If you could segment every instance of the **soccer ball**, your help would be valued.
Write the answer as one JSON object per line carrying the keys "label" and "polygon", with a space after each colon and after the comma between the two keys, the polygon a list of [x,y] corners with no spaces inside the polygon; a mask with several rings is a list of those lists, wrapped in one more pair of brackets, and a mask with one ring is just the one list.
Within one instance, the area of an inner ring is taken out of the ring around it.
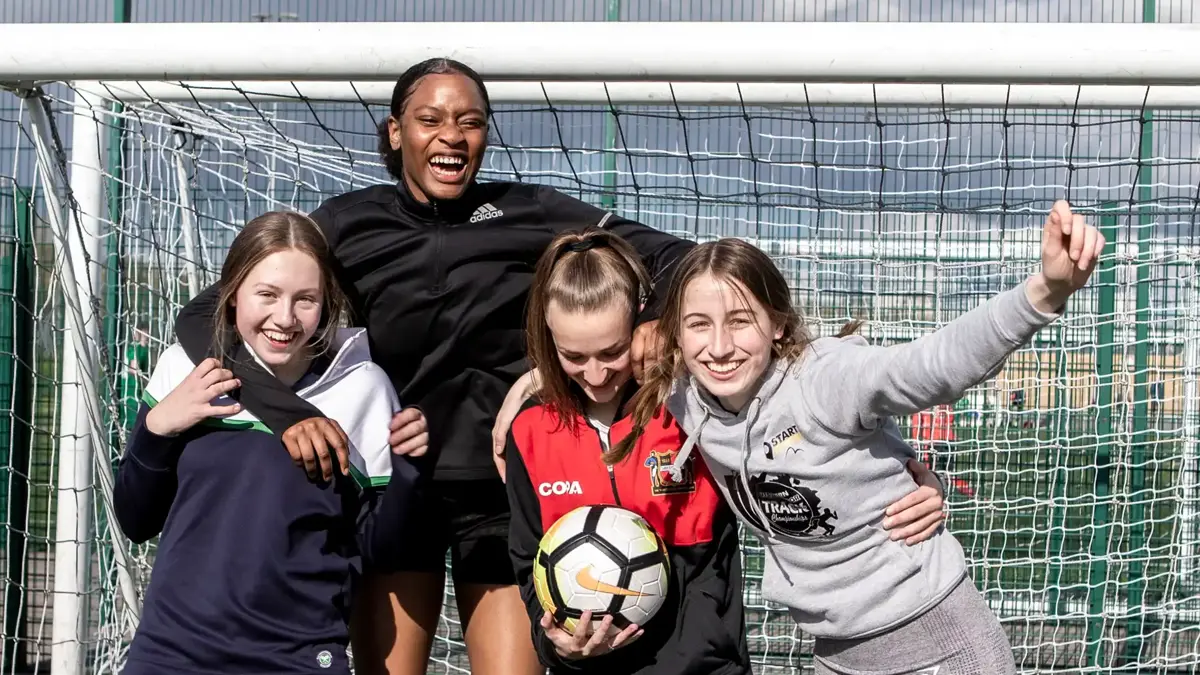
{"label": "soccer ball", "polygon": [[631,511],[607,505],[577,507],[563,516],[548,529],[541,540],[533,571],[536,594],[543,608],[551,613],[562,628],[573,634],[583,611],[592,611],[592,629],[596,630],[605,616],[612,616],[614,629],[622,629],[633,623],[643,626],[654,616],[664,602],[669,586],[669,560],[665,545],[645,520]]}

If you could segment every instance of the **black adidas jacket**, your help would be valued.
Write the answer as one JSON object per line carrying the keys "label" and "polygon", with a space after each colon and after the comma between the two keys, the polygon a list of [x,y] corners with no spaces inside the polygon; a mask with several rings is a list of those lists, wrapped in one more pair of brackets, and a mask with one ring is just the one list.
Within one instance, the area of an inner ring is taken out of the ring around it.
{"label": "black adidas jacket", "polygon": [[[378,185],[330,198],[310,215],[325,231],[337,258],[339,282],[353,302],[355,325],[368,328],[371,358],[388,372],[404,406],[420,406],[427,419],[431,448],[423,463],[435,462],[435,479],[469,479],[497,477],[491,454],[491,427],[508,388],[529,368],[525,359],[524,312],[536,262],[555,235],[597,224],[625,238],[641,254],[656,283],[656,297],[664,297],[671,267],[694,244],[607,212],[544,185],[498,182],[474,183],[459,200],[426,204],[416,201],[402,180],[398,185]],[[301,420],[323,415],[246,356],[244,346],[233,340],[237,353],[226,355],[232,371],[243,383],[238,395],[242,404],[278,435]],[[218,288],[214,285],[189,302],[177,319],[176,334],[190,357],[197,362],[210,355]],[[652,307],[642,318],[656,316]]]}

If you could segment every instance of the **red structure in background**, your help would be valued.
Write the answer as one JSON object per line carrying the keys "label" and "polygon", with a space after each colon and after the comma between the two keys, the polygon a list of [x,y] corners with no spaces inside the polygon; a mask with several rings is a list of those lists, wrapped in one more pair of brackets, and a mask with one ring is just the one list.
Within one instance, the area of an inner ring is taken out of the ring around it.
{"label": "red structure in background", "polygon": [[[948,470],[952,468],[949,453],[951,444],[956,441],[955,424],[955,413],[950,405],[942,404],[928,410],[922,411],[912,416],[912,433],[921,452],[921,460],[935,470]],[[966,496],[973,497],[975,492],[972,486],[966,481],[956,477],[951,477],[949,487]]]}

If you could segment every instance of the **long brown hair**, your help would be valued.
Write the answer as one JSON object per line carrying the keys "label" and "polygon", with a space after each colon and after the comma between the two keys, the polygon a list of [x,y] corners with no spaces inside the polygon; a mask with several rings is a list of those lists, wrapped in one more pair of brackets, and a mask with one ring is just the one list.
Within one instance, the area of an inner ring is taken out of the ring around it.
{"label": "long brown hair", "polygon": [[[771,259],[758,248],[740,239],[726,238],[696,246],[681,259],[674,273],[657,329],[663,348],[661,359],[646,371],[643,385],[632,401],[634,424],[633,431],[614,448],[614,455],[630,451],[659,407],[665,404],[675,380],[682,372],[682,357],[679,341],[684,295],[689,283],[703,274],[733,282],[732,287],[740,294],[746,292],[763,306],[770,321],[783,329],[781,337],[773,342],[772,351],[776,358],[790,360],[797,359],[812,340],[800,313],[792,303],[790,290],[785,278]],[[843,328],[839,335],[852,333],[858,324],[852,323]]]}
{"label": "long brown hair", "polygon": [[581,403],[571,389],[571,382],[559,363],[555,341],[546,320],[547,310],[552,302],[567,313],[599,311],[617,303],[628,310],[631,321],[638,313],[646,292],[651,288],[651,279],[634,248],[618,235],[601,229],[591,228],[578,232],[566,232],[556,237],[539,259],[530,291],[526,321],[526,340],[528,361],[540,371],[540,400],[557,415],[562,423],[573,430],[582,411]]}
{"label": "long brown hair", "polygon": [[322,279],[322,312],[318,330],[310,342],[315,355],[329,347],[336,331],[345,321],[349,313],[349,302],[336,280],[331,249],[320,227],[305,215],[290,211],[271,211],[252,219],[233,240],[221,270],[219,300],[214,321],[215,351],[223,360],[229,346],[236,337],[236,320],[233,300],[239,288],[254,267],[272,254],[294,249],[309,256],[318,264]]}

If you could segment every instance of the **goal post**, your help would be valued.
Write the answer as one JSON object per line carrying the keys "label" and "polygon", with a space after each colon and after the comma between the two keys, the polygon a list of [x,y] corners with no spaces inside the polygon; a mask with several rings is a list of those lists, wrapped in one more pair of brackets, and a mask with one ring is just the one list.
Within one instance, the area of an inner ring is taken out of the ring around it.
{"label": "goal post", "polygon": [[[58,674],[118,668],[137,618],[154,550],[124,542],[111,516],[111,468],[123,450],[128,401],[156,355],[171,342],[175,312],[214,279],[233,235],[248,219],[275,207],[309,211],[333,194],[390,180],[375,153],[374,125],[385,118],[394,80],[409,64],[446,55],[479,69],[495,107],[481,178],[544,182],[673,234],[700,240],[736,235],[758,244],[777,262],[816,333],[831,332],[849,318],[865,319],[864,334],[877,345],[914,340],[1037,269],[1041,220],[1054,199],[1065,197],[1114,236],[1096,279],[1061,321],[1022,349],[995,380],[972,389],[955,413],[954,438],[937,450],[903,419],[904,433],[950,480],[950,527],[966,549],[974,578],[1007,629],[1021,670],[1079,669],[1106,673],[1141,667],[1200,668],[1190,645],[1200,638],[1200,535],[1198,462],[1200,323],[1200,30],[1188,25],[1004,24],[698,24],[694,23],[298,24],[144,24],[0,26],[0,84],[23,95],[23,152],[0,157],[0,185],[33,179],[42,198],[56,263],[41,279],[63,314],[57,339],[56,484],[50,633],[34,637]],[[761,547],[745,539],[747,627],[757,672],[793,673],[811,645],[780,608],[761,599]],[[465,669],[456,615],[448,601],[432,657],[454,673]],[[119,121],[124,131],[121,175],[108,166],[108,133]],[[138,362],[138,333],[149,335],[149,358]],[[110,217],[109,196],[119,182],[121,211]],[[115,344],[106,342],[105,319],[118,326]]]}

